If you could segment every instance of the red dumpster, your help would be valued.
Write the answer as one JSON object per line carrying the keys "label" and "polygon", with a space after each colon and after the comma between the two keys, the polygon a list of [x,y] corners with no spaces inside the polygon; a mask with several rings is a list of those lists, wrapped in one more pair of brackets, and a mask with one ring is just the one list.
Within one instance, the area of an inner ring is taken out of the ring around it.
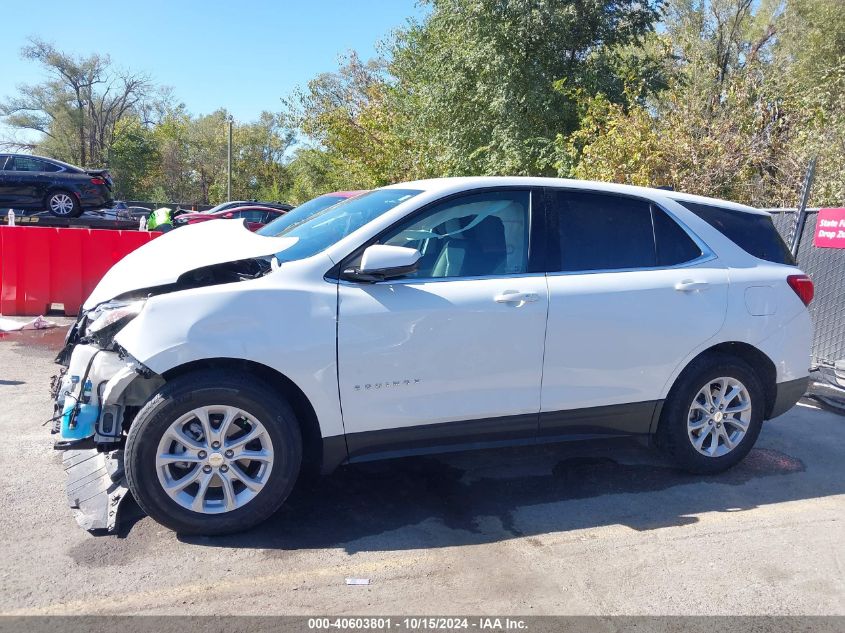
{"label": "red dumpster", "polygon": [[76,315],[81,305],[107,271],[127,254],[161,234],[157,232],[68,228],[14,227],[0,226],[0,315],[40,315],[49,311],[51,304],[62,304],[65,315]]}

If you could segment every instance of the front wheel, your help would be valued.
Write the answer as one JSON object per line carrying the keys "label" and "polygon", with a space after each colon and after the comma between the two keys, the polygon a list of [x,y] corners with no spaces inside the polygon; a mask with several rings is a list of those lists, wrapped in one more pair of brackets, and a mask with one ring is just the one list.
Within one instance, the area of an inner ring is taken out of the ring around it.
{"label": "front wheel", "polygon": [[691,472],[708,474],[724,471],[742,460],[752,448],[761,430],[765,403],[763,388],[754,371],[742,360],[730,356],[713,354],[697,359],[680,377],[668,396],[660,416],[658,431],[658,443],[683,468]]}
{"label": "front wheel", "polygon": [[72,194],[66,191],[60,190],[49,193],[46,200],[46,205],[51,214],[58,217],[66,217],[70,218],[77,217],[81,214],[81,208],[78,199]]}
{"label": "front wheel", "polygon": [[302,456],[302,442],[298,424],[291,408],[279,395],[258,380],[218,371],[208,371],[185,375],[166,384],[139,412],[129,432],[126,448],[126,470],[129,487],[141,508],[161,524],[183,534],[217,535],[245,530],[263,521],[279,508],[291,491],[298,475]]}

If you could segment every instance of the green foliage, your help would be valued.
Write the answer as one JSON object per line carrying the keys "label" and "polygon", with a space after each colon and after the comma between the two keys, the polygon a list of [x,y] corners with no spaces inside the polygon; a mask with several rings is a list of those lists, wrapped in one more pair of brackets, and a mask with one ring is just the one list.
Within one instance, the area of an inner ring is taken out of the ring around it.
{"label": "green foliage", "polygon": [[308,147],[300,147],[295,152],[293,158],[287,165],[289,177],[291,181],[287,197],[288,201],[295,204],[299,204],[319,195],[334,190],[340,190],[342,187],[336,185],[335,177],[336,173],[336,167],[326,152],[318,148]]}
{"label": "green foliage", "polygon": [[625,0],[578,2],[570,0],[430,0],[431,12],[427,20],[402,32],[393,45],[391,71],[396,78],[395,90],[405,122],[402,129],[407,136],[423,136],[417,145],[426,148],[427,172],[438,175],[503,174],[543,175],[552,173],[553,144],[557,134],[568,134],[578,128],[577,94],[602,90],[613,99],[619,98],[616,49],[638,41],[648,32],[657,16],[657,1]]}
{"label": "green foliage", "polygon": [[669,5],[663,37],[672,52],[668,85],[641,103],[627,107],[611,104],[603,94],[588,96],[581,105],[581,128],[572,135],[559,134],[556,145],[558,171],[561,175],[647,185],[669,185],[688,192],[723,197],[760,206],[795,206],[810,157],[819,155],[819,166],[811,204],[845,204],[845,177],[842,166],[845,155],[845,107],[842,102],[845,73],[845,4],[837,0],[756,1],[752,0],[673,0]]}
{"label": "green foliage", "polygon": [[109,57],[96,54],[85,57],[63,53],[45,41],[34,39],[22,51],[23,57],[36,63],[47,73],[48,79],[40,84],[19,86],[17,95],[0,104],[0,114],[10,128],[40,133],[40,142],[17,144],[25,149],[33,149],[84,166],[99,166],[105,159],[109,148],[118,135],[122,121],[140,108],[151,93],[151,84],[145,76],[118,70],[112,66]]}
{"label": "green foliage", "polygon": [[578,129],[578,98],[581,93],[602,90],[614,100],[622,100],[625,79],[639,69],[640,85],[654,87],[661,82],[661,60],[647,47],[637,46],[650,31],[657,14],[658,0],[508,0],[430,0],[430,12],[424,21],[397,32],[386,48],[389,59],[362,62],[354,53],[347,55],[337,72],[320,75],[287,102],[289,123],[319,144],[332,170],[331,182],[342,187],[371,187],[399,180],[448,175],[491,174],[551,174],[554,170],[554,142],[557,135]]}
{"label": "green foliage", "polygon": [[[845,204],[845,3],[841,0],[422,0],[428,9],[425,17],[393,33],[382,45],[382,58],[366,61],[349,51],[335,72],[322,74],[285,99],[282,113],[263,113],[257,121],[234,125],[233,198],[303,201],[331,190],[371,188],[398,181],[453,175],[553,175],[648,185],[658,185],[765,206],[795,205],[807,164],[814,155],[820,157],[812,204]],[[44,83],[20,87],[18,94],[0,103],[0,116],[12,129],[36,131],[41,139],[25,148],[81,164],[108,161],[121,196],[195,203],[217,203],[226,197],[227,112],[222,109],[199,117],[190,114],[165,91],[156,91],[144,77],[120,72],[103,56],[75,57],[35,41],[22,52],[49,73]]]}
{"label": "green foliage", "polygon": [[[155,90],[145,76],[131,74],[115,68],[108,57],[94,54],[86,57],[69,55],[40,40],[33,40],[22,52],[23,57],[37,63],[49,76],[40,84],[20,86],[16,95],[0,103],[0,116],[10,129],[39,135],[34,142],[6,141],[3,145],[61,159],[82,166],[108,166],[114,174],[117,198],[150,200],[159,202],[214,203],[226,198],[227,111],[221,110],[198,117],[191,116],[182,105],[174,105],[167,90]],[[289,185],[285,157],[294,135],[284,127],[280,114],[262,113],[258,121],[234,126],[233,197],[282,199]]]}
{"label": "green foliage", "polygon": [[286,153],[293,142],[293,133],[285,127],[281,116],[264,111],[256,122],[235,126],[233,134],[233,187],[232,196],[236,199],[257,199],[275,201],[283,199],[289,186],[289,178],[285,164]]}
{"label": "green foliage", "polygon": [[155,184],[155,177],[161,157],[153,132],[141,123],[137,117],[122,119],[116,127],[116,137],[109,150],[109,165],[115,184],[115,195],[116,199],[137,200],[144,198]]}
{"label": "green foliage", "polygon": [[[343,59],[338,72],[321,74],[309,83],[306,90],[297,92],[287,100],[286,122],[317,143],[324,152],[319,165],[326,168],[326,183],[337,189],[370,188],[390,183],[401,177],[411,177],[412,170],[410,144],[414,141],[399,128],[400,122],[394,99],[395,95],[386,65],[379,61],[362,62],[355,53],[350,53]],[[311,161],[315,158],[314,150],[301,155],[302,160]]]}

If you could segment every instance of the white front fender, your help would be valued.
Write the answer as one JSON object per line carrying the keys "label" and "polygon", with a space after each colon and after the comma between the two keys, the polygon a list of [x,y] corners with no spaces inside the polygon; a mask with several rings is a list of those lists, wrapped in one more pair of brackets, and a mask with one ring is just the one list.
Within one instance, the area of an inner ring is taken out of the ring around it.
{"label": "white front fender", "polygon": [[[149,298],[142,312],[119,332],[115,340],[135,358],[156,373],[162,374],[194,361],[221,359],[245,360],[271,368],[291,381],[305,394],[315,411],[323,437],[343,434],[337,383],[336,352],[336,322],[337,300],[336,284],[321,278],[316,283],[311,275],[294,276],[283,269],[257,279],[178,291]],[[332,263],[326,258],[324,265],[328,268]]]}

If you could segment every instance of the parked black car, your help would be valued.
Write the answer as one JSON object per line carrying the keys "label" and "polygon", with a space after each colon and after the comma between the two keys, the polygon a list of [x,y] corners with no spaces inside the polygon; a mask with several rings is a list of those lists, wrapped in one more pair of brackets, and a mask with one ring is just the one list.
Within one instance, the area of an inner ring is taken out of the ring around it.
{"label": "parked black car", "polygon": [[85,209],[98,209],[112,206],[112,180],[107,170],[91,170],[79,168],[56,160],[36,156],[19,154],[0,154],[0,209],[47,210],[58,217],[78,217]]}

